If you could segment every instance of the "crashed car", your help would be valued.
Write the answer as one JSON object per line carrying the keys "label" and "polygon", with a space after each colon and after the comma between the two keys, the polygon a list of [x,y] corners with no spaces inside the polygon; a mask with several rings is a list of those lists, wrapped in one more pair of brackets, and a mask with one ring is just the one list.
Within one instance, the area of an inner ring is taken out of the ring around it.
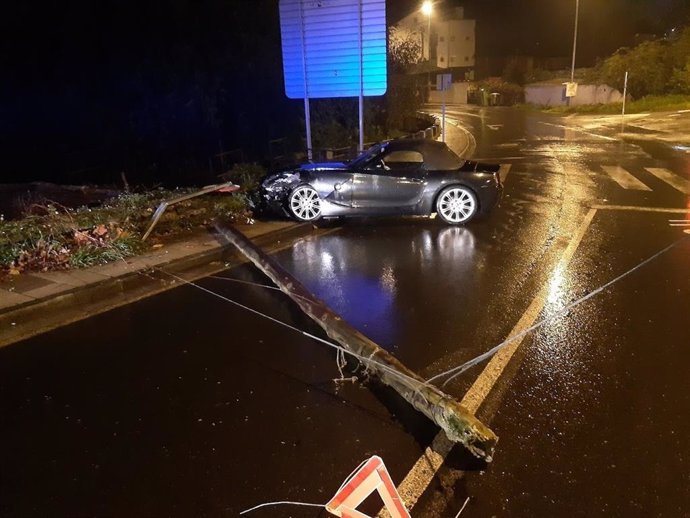
{"label": "crashed car", "polygon": [[390,215],[438,215],[445,223],[453,225],[466,223],[479,214],[487,214],[501,198],[502,186],[498,165],[483,164],[461,159],[445,143],[419,139],[401,139],[376,144],[350,163],[310,163],[271,174],[263,178],[253,198],[256,208],[286,214],[297,221],[312,222],[325,218]]}

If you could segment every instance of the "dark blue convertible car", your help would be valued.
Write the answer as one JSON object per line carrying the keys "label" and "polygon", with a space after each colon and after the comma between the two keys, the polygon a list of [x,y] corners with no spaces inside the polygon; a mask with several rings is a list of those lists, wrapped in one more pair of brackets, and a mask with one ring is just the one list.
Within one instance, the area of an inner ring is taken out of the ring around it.
{"label": "dark blue convertible car", "polygon": [[254,199],[258,207],[284,213],[299,221],[314,222],[322,218],[387,215],[431,215],[435,213],[447,224],[465,224],[478,214],[485,214],[493,208],[500,198],[502,186],[498,165],[484,164],[461,159],[443,143],[429,140],[402,139],[376,144],[350,163],[310,163],[268,175],[261,182]]}

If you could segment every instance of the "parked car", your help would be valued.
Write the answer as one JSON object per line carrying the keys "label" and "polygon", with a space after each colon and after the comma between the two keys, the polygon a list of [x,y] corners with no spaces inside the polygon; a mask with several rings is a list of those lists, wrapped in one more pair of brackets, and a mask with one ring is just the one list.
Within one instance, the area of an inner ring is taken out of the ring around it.
{"label": "parked car", "polygon": [[314,222],[322,218],[387,215],[430,215],[435,213],[447,224],[465,224],[479,214],[486,214],[496,205],[502,192],[502,185],[498,166],[460,159],[445,143],[419,139],[400,139],[377,144],[349,163],[310,163],[268,175],[261,181],[257,192],[252,197],[257,208],[284,213],[298,221]]}

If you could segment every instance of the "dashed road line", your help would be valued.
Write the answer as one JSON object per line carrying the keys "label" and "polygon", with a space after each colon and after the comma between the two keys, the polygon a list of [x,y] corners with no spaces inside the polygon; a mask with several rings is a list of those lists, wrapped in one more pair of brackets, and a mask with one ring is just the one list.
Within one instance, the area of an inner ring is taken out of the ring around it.
{"label": "dashed road line", "polygon": [[664,168],[646,167],[645,169],[654,176],[670,185],[677,190],[686,194],[690,194],[690,181],[680,177],[669,170]]}
{"label": "dashed road line", "polygon": [[[398,487],[398,491],[407,508],[411,509],[417,502],[443,464],[454,445],[442,430],[433,440],[431,446],[427,447],[424,453],[417,461]],[[461,404],[471,412],[475,414],[498,380],[506,367],[525,338],[520,338],[498,352],[489,362],[463,398]],[[598,210],[593,208],[588,211],[576,233],[569,243],[553,272],[566,270]],[[530,305],[511,332],[509,336],[517,335],[523,330],[533,325],[548,300],[549,286],[545,284]],[[384,510],[377,515],[378,518],[389,518],[389,514]]]}
{"label": "dashed road line", "polygon": [[643,191],[651,191],[652,189],[638,179],[621,166],[608,166],[602,165],[601,168],[618,184],[625,189]]}

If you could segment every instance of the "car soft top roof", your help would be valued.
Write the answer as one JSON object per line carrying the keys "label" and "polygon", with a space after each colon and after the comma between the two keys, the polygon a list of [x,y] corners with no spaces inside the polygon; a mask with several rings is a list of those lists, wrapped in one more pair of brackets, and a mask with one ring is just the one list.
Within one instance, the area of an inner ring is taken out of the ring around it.
{"label": "car soft top roof", "polygon": [[427,170],[456,170],[463,166],[465,162],[452,151],[448,147],[445,143],[427,139],[397,139],[389,142],[383,147],[388,151],[397,151],[401,150],[418,151],[424,156],[424,162]]}

